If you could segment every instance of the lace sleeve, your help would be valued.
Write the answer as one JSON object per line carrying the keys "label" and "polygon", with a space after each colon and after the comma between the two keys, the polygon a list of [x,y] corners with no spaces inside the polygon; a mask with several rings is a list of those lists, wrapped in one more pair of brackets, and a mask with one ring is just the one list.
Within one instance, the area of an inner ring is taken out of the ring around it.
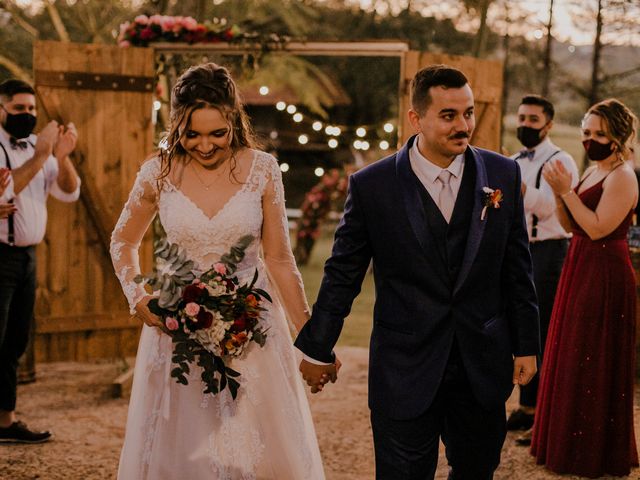
{"label": "lace sleeve", "polygon": [[262,198],[264,216],[262,234],[263,251],[266,266],[276,288],[288,318],[298,332],[310,316],[310,311],[305,294],[302,279],[296,264],[291,248],[284,199],[284,191],[281,174],[277,161],[270,156],[265,161],[270,162],[267,171],[267,179]]}
{"label": "lace sleeve", "polygon": [[153,159],[142,165],[128,199],[121,213],[111,237],[110,253],[116,274],[121,284],[132,314],[134,314],[136,304],[147,294],[142,285],[134,282],[134,277],[140,273],[138,250],[143,237],[157,211],[158,190],[156,182],[159,172],[159,159]]}

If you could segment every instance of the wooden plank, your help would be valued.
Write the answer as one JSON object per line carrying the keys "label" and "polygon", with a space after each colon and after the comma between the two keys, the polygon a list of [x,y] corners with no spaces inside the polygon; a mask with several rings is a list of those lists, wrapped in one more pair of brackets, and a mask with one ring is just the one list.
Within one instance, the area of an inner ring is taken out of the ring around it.
{"label": "wooden plank", "polygon": [[109,313],[87,313],[37,318],[36,323],[36,332],[39,334],[52,333],[73,332],[95,330],[134,329],[139,329],[141,325],[139,320],[134,318],[126,311],[120,311]]}
{"label": "wooden plank", "polygon": [[[376,41],[348,42],[300,42],[274,43],[271,47],[267,46],[269,54],[289,54],[311,56],[343,56],[400,57],[409,50],[408,42],[381,40]],[[157,52],[212,52],[219,52],[228,55],[239,55],[259,51],[264,51],[265,45],[258,43],[232,43],[219,42],[213,43],[189,44],[185,43],[155,43],[149,46]]]}

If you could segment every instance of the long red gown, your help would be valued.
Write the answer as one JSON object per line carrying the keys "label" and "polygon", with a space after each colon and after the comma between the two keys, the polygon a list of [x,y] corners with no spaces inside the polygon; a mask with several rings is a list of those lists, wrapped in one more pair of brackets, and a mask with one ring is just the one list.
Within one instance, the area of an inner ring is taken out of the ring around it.
{"label": "long red gown", "polygon": [[[574,223],[573,234],[559,283],[548,334],[541,374],[531,451],[538,463],[557,473],[568,473],[593,478],[605,475],[627,476],[638,463],[633,418],[633,393],[635,373],[635,337],[636,279],[629,255],[626,237],[633,216],[631,211],[618,228],[605,238],[593,241]],[[590,209],[595,210],[603,192],[602,181],[580,193],[580,199]]]}

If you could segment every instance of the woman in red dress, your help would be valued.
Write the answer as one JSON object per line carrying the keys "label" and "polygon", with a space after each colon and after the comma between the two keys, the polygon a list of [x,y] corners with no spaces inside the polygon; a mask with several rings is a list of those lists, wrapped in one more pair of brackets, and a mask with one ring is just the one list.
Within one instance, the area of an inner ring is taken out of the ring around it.
{"label": "woman in red dress", "polygon": [[633,392],[635,373],[635,323],[636,293],[635,277],[628,251],[626,236],[638,198],[638,187],[634,172],[624,161],[635,136],[637,119],[625,105],[612,98],[592,106],[585,115],[582,125],[582,141],[588,156],[596,164],[587,169],[575,190],[570,188],[571,176],[558,161],[545,167],[544,176],[556,195],[559,217],[564,227],[573,234],[559,283],[545,350],[531,450],[538,463],[557,473],[569,473],[593,478],[605,475],[627,476],[638,463],[633,420]]}

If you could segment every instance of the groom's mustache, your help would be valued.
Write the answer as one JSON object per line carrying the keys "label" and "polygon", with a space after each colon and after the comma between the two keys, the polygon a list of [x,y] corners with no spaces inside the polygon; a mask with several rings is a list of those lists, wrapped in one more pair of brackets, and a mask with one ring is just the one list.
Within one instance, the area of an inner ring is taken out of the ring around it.
{"label": "groom's mustache", "polygon": [[469,132],[461,131],[447,137],[450,139],[460,139],[469,138],[470,136]]}

